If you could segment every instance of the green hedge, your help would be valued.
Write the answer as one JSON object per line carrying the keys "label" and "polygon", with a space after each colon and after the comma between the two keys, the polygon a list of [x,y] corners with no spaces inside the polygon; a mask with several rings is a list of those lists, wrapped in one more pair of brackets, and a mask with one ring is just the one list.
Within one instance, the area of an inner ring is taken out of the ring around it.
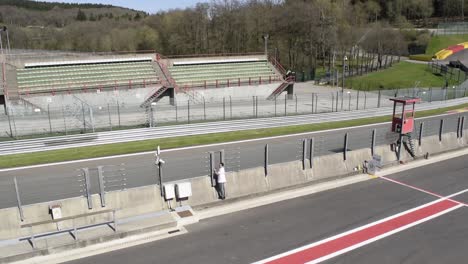
{"label": "green hedge", "polygon": [[422,54],[418,54],[416,55],[411,55],[408,57],[412,60],[423,61],[431,61],[432,59],[432,55]]}

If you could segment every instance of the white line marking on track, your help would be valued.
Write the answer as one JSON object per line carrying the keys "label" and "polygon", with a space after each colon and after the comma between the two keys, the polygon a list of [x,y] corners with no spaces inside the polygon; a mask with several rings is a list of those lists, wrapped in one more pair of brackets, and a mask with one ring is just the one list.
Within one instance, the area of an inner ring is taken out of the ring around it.
{"label": "white line marking on track", "polygon": [[431,202],[405,211],[385,218],[365,225],[345,232],[295,249],[271,257],[254,263],[255,264],[262,264],[271,262],[274,263],[277,261],[281,263],[280,259],[308,250],[328,242],[334,241],[349,235],[389,221],[409,214],[444,201],[448,201],[455,204],[454,206],[448,208],[413,222],[390,231],[382,234],[375,237],[371,237],[366,240],[324,256],[310,261],[311,262],[300,262],[303,263],[318,263],[371,243],[417,225],[455,210],[464,206],[462,203],[450,200],[450,198],[459,195],[468,191],[466,188],[465,190],[449,195]]}

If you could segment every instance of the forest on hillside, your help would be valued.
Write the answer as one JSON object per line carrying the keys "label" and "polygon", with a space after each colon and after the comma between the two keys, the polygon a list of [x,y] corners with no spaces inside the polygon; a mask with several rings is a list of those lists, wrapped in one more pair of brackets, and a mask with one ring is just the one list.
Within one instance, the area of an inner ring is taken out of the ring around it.
{"label": "forest on hillside", "polygon": [[133,10],[101,5],[70,5],[45,3],[23,0],[0,0],[0,21],[9,28],[11,44],[13,48],[83,51],[119,51],[154,50],[167,55],[255,52],[263,50],[264,41],[263,36],[269,35],[269,52],[279,54],[283,62],[292,68],[312,68],[336,54],[358,46],[371,52],[405,55],[413,48],[421,50],[430,38],[429,32],[412,30],[416,25],[420,27],[432,26],[440,21],[462,21],[468,8],[463,0],[213,0],[209,3],[199,4],[192,8],[172,10],[151,15]]}

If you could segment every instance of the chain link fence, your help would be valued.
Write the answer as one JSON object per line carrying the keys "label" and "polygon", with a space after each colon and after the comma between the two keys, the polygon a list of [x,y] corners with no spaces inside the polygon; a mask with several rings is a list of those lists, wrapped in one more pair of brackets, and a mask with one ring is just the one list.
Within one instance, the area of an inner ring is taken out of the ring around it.
{"label": "chain link fence", "polygon": [[8,114],[0,112],[0,140],[18,139],[33,136],[63,135],[143,127],[147,127],[212,121],[283,116],[369,109],[373,109],[393,105],[388,99],[392,97],[407,96],[414,96],[419,97],[426,102],[440,101],[464,97],[468,94],[467,84],[445,88],[421,88],[369,91],[347,90],[340,92],[282,95],[273,100],[268,100],[262,97],[254,96],[248,98],[226,97],[216,100],[204,101],[195,103],[190,100],[179,100],[173,106],[168,102],[159,102],[143,108],[134,100],[125,100],[122,96],[116,97],[108,97],[105,101],[95,100],[87,100],[76,97],[68,100],[66,104],[60,104],[61,99],[50,103],[25,103],[21,105],[11,105],[7,108]]}

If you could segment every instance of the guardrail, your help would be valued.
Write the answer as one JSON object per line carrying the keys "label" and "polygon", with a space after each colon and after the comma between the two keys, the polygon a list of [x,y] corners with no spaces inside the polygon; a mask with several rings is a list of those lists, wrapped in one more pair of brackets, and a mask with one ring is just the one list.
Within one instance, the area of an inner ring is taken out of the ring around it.
{"label": "guardrail", "polygon": [[[238,131],[299,125],[348,120],[381,116],[390,115],[393,109],[392,107],[383,107],[372,111],[366,109],[354,111],[313,114],[267,118],[262,118],[246,120],[238,120],[182,125],[115,131],[103,132],[81,135],[64,136],[35,139],[1,142],[0,145],[0,155],[5,155],[36,152],[98,145],[139,141],[151,139],[158,139],[174,137]],[[422,103],[417,106],[418,111],[428,110],[453,106],[465,103],[468,103],[468,98],[461,98],[451,100],[428,103]]]}

